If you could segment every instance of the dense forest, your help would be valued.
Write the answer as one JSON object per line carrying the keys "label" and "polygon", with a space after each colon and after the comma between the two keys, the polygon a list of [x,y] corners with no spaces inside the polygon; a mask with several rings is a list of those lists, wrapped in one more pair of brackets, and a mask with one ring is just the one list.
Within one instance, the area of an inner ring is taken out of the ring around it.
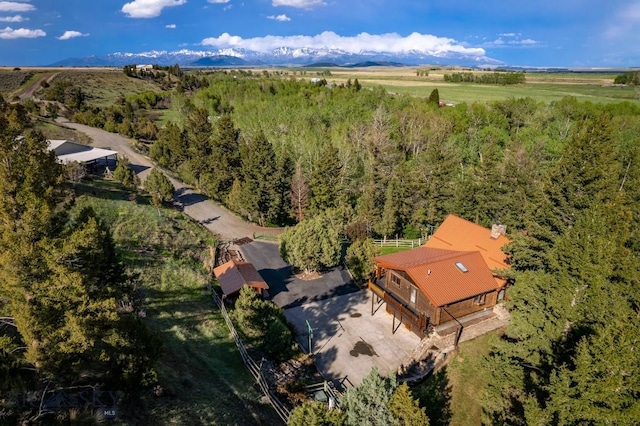
{"label": "dense forest", "polygon": [[[483,404],[486,424],[632,424],[640,422],[640,281],[640,107],[629,103],[605,104],[582,103],[570,98],[544,105],[527,98],[441,107],[425,99],[390,94],[379,88],[365,89],[355,82],[327,87],[294,77],[237,72],[190,73],[170,91],[133,96],[104,109],[76,106],[68,109],[73,119],[150,141],[149,155],[158,163],[244,217],[261,225],[282,226],[323,218],[346,241],[355,245],[370,237],[401,236],[412,238],[427,234],[451,212],[485,226],[499,222],[506,225],[512,242],[506,249],[511,256],[513,284],[506,304],[512,313],[512,323],[485,363],[494,374]],[[108,233],[90,213],[54,220],[54,165],[49,169],[36,168],[43,176],[13,180],[36,186],[34,196],[20,196],[20,186],[3,186],[0,286],[21,295],[0,300],[16,319],[4,328],[19,326],[20,317],[31,313],[44,322],[37,330],[46,331],[44,311],[27,309],[47,287],[42,283],[62,277],[90,284],[94,269],[63,262],[65,253],[83,241],[75,233],[90,232],[108,243]],[[39,363],[38,349],[45,347],[41,336],[2,337],[3,372],[11,371],[20,342],[32,342],[25,361]],[[127,278],[113,265],[113,286],[99,287],[84,284],[78,288],[97,296],[102,310],[126,294]],[[15,108],[2,123],[3,129],[3,153],[15,155],[20,108]],[[161,125],[150,118],[160,104],[165,122]],[[71,310],[70,324],[82,323],[82,312]],[[71,352],[83,341],[74,337],[65,347]],[[113,321],[130,321],[126,315],[109,314]],[[24,145],[40,140],[32,134],[19,142]],[[26,152],[20,161],[36,165]],[[2,183],[9,181],[3,168]],[[50,310],[62,305],[43,305]]]}
{"label": "dense forest", "polygon": [[[127,272],[116,249],[111,232],[91,208],[74,208],[75,195],[64,185],[65,171],[48,148],[44,135],[34,130],[24,107],[19,104],[8,104],[0,97],[0,280],[0,422],[51,422],[51,411],[43,408],[42,401],[48,389],[58,395],[67,392],[76,398],[100,398],[104,389],[133,395],[138,388],[154,383],[155,377],[155,362],[159,353],[160,343],[141,321],[142,302],[137,277]],[[108,400],[115,401],[116,394],[109,394]]]}
{"label": "dense forest", "polygon": [[484,403],[485,421],[492,424],[599,424],[611,421],[619,425],[640,421],[639,281],[640,167],[640,108],[628,103],[604,105],[578,102],[571,98],[545,105],[525,98],[440,108],[426,100],[389,94],[381,90],[357,90],[354,86],[319,87],[302,80],[262,79],[217,75],[191,96],[175,95],[172,105],[180,119],[164,127],[151,150],[152,157],[249,219],[264,224],[282,225],[328,213],[342,235],[353,241],[373,236],[416,236],[427,232],[451,212],[486,226],[499,222],[506,224],[513,242],[507,249],[512,257],[513,286],[508,304],[513,314],[512,324],[486,363],[495,374]]}

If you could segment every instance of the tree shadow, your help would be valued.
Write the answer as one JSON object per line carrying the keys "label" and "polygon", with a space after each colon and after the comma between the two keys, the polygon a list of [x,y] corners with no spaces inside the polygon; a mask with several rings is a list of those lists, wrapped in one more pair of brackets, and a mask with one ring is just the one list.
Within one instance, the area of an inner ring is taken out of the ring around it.
{"label": "tree shadow", "polygon": [[186,207],[201,203],[210,199],[204,195],[194,192],[190,192],[193,191],[189,188],[183,187],[178,189],[174,192],[173,199],[176,204],[182,209]]}
{"label": "tree shadow", "polygon": [[426,413],[430,421],[430,425],[441,426],[449,425],[452,414],[450,402],[451,398],[451,386],[448,378],[447,367],[445,366],[432,374],[418,387],[414,391],[414,395],[418,398],[420,405],[426,409]]}

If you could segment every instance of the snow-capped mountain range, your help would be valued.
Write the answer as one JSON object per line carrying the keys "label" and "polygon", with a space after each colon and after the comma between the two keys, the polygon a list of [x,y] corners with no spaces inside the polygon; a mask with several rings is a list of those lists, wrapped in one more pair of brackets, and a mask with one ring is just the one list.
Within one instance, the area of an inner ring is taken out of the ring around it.
{"label": "snow-capped mountain range", "polygon": [[449,51],[441,52],[433,52],[413,50],[398,53],[390,52],[364,51],[353,53],[338,49],[324,48],[299,48],[279,47],[267,52],[260,52],[236,48],[227,48],[201,51],[184,49],[176,51],[152,51],[137,53],[114,53],[103,56],[92,56],[81,58],[70,58],[50,65],[53,66],[121,66],[131,64],[147,64],[193,66],[265,66],[269,65],[286,66],[303,66],[318,63],[346,66],[367,62],[377,62],[394,63],[400,65],[451,65],[481,67],[492,67],[506,65],[502,62],[486,56],[463,54]]}

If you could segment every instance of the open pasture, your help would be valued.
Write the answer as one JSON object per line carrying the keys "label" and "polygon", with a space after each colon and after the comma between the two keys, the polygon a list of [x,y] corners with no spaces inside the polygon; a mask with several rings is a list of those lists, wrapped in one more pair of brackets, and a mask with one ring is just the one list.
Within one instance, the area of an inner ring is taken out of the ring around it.
{"label": "open pasture", "polygon": [[[613,81],[618,72],[606,73],[577,72],[573,73],[530,72],[526,74],[526,84],[510,85],[487,85],[471,83],[450,83],[444,81],[444,74],[469,71],[457,69],[445,69],[429,70],[429,76],[417,76],[417,69],[428,70],[424,67],[373,67],[369,68],[345,69],[326,68],[332,75],[325,77],[328,82],[338,84],[357,79],[363,87],[380,86],[390,92],[415,96],[428,97],[433,89],[438,89],[441,101],[454,103],[495,101],[510,98],[530,97],[538,101],[549,102],[572,96],[582,101],[605,103],[628,101],[640,104],[640,88],[613,86]],[[319,69],[308,70],[306,76],[315,76]],[[476,74],[487,73],[484,71],[472,71]]]}

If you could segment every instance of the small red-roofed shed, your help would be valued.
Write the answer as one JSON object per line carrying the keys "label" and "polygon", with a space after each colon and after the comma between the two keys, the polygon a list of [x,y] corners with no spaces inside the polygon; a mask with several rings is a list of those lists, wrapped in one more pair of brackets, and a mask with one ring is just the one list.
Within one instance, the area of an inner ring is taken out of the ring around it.
{"label": "small red-roofed shed", "polygon": [[222,289],[224,295],[228,297],[234,296],[240,291],[243,286],[248,286],[254,288],[259,295],[263,296],[264,291],[269,289],[269,287],[252,264],[248,262],[233,259],[215,268],[214,273]]}

